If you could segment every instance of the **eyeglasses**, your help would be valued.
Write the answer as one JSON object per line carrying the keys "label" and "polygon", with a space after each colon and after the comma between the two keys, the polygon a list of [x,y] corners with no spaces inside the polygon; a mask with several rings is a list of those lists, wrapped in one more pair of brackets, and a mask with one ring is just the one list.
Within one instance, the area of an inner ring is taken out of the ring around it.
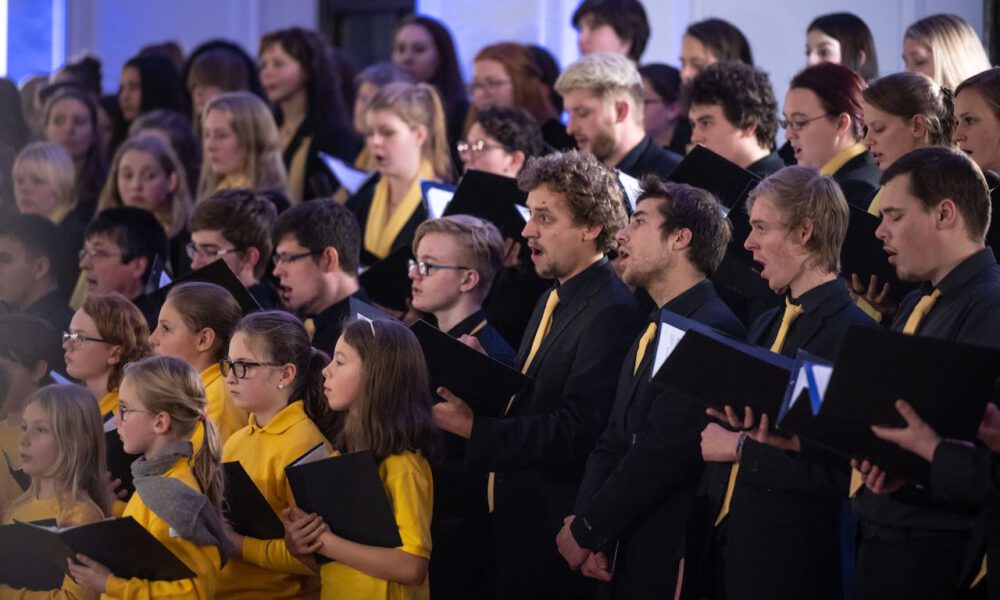
{"label": "eyeglasses", "polygon": [[467,267],[454,265],[442,265],[429,263],[421,261],[415,261],[411,259],[408,262],[408,272],[412,272],[415,267],[420,277],[426,277],[435,269],[458,270],[467,270],[471,268]]}
{"label": "eyeglasses", "polygon": [[466,86],[467,93],[472,96],[477,92],[481,92],[486,91],[491,92],[503,86],[511,83],[511,80],[496,80],[488,79],[483,81],[473,81]]}
{"label": "eyeglasses", "polygon": [[472,142],[464,141],[459,141],[456,145],[456,149],[459,154],[473,154],[478,155],[488,150],[497,149],[501,149],[506,150],[507,148],[501,144],[491,144],[481,139]]}
{"label": "eyeglasses", "polygon": [[249,368],[265,366],[274,367],[280,367],[280,363],[269,362],[237,361],[232,361],[227,358],[222,358],[218,363],[223,377],[228,377],[231,372],[236,379],[243,379],[247,376],[247,372]]}
{"label": "eyeglasses", "polygon": [[824,114],[812,118],[804,119],[789,120],[782,118],[777,119],[777,124],[784,129],[789,129],[793,131],[800,131],[810,123],[821,118],[832,116],[828,114]]}
{"label": "eyeglasses", "polygon": [[117,412],[118,418],[120,422],[124,422],[128,414],[133,413],[148,413],[148,411],[144,409],[130,409],[121,404],[120,403]]}
{"label": "eyeglasses", "polygon": [[209,259],[218,258],[230,252],[238,252],[239,250],[235,248],[222,248],[212,245],[197,245],[190,241],[185,247],[188,258],[193,259],[200,255],[204,258]]}
{"label": "eyeglasses", "polygon": [[322,252],[314,251],[308,251],[298,254],[276,254],[272,256],[272,261],[275,267],[276,267],[282,264],[290,264],[300,260],[306,257],[322,254]]}
{"label": "eyeglasses", "polygon": [[78,332],[62,332],[62,343],[67,344],[73,347],[77,347],[85,341],[97,342],[107,344],[111,344],[111,342],[100,338],[94,337]]}
{"label": "eyeglasses", "polygon": [[103,250],[88,250],[85,248],[78,251],[78,258],[80,262],[84,261],[89,256],[93,262],[117,256],[120,257],[124,255],[121,253],[114,253]]}

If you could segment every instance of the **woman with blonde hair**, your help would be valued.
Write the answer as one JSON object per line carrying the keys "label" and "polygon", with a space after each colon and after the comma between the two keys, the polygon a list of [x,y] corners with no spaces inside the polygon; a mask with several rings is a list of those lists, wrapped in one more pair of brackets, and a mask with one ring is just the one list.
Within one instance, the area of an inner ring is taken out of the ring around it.
{"label": "woman with blonde hair", "polygon": [[933,79],[937,84],[954,90],[962,81],[974,75],[991,68],[989,59],[978,36],[973,28],[959,16],[951,14],[937,14],[920,19],[908,27],[904,35],[903,46],[903,57],[906,70],[925,74]]}
{"label": "woman with blonde hair", "polygon": [[171,147],[156,135],[144,134],[126,140],[119,148],[114,157],[108,179],[101,194],[98,210],[123,206],[131,206],[152,212],[164,229],[170,242],[170,266],[174,274],[178,275],[188,270],[190,263],[185,250],[186,243],[190,240],[187,223],[193,204],[187,184],[188,180],[183,166]]}
{"label": "woman with blonde hair", "polygon": [[80,272],[75,256],[83,244],[86,220],[77,208],[76,171],[72,157],[63,146],[49,142],[35,142],[24,147],[16,157],[12,170],[13,186],[17,209],[23,214],[37,214],[56,224],[61,247],[59,264],[52,266],[58,274],[58,282],[62,290],[71,290]]}
{"label": "woman with blonde hair", "polygon": [[366,146],[377,163],[378,177],[347,201],[347,205],[354,213],[362,229],[361,263],[368,266],[385,258],[396,248],[410,245],[417,226],[428,217],[420,185],[421,180],[451,182],[452,168],[442,104],[436,89],[428,84],[393,83],[384,87],[369,103],[366,113]]}
{"label": "woman with blonde hair", "polygon": [[233,92],[218,95],[208,103],[202,116],[202,132],[203,162],[197,197],[199,201],[219,189],[244,188],[260,191],[274,190],[287,194],[287,174],[282,160],[279,134],[271,111],[261,99],[249,92]]}

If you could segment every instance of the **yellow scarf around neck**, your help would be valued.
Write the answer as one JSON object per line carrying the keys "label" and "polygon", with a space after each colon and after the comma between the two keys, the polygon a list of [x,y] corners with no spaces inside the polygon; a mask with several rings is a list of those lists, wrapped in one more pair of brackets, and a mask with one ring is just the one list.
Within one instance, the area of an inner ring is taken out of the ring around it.
{"label": "yellow scarf around neck", "polygon": [[364,231],[364,245],[366,250],[380,259],[386,258],[390,252],[394,241],[423,200],[420,179],[432,180],[436,178],[432,165],[427,161],[422,161],[416,177],[410,184],[403,199],[387,219],[389,207],[389,183],[387,178],[381,178],[376,184]]}

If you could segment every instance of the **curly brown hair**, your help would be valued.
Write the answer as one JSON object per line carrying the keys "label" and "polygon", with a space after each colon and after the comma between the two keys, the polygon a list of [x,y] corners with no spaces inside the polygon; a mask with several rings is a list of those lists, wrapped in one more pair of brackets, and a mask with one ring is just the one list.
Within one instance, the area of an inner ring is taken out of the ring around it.
{"label": "curly brown hair", "polygon": [[573,150],[565,153],[556,153],[531,159],[518,176],[518,186],[523,191],[529,192],[544,185],[554,192],[564,195],[576,224],[601,227],[601,231],[595,241],[598,250],[605,253],[617,248],[616,234],[626,223],[622,189],[613,171],[599,161],[591,154]]}

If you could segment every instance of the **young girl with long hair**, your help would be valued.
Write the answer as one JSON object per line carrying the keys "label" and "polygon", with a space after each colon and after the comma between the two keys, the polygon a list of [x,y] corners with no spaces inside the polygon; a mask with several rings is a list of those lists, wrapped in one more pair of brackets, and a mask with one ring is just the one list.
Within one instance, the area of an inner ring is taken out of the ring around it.
{"label": "young girl with long hair", "polygon": [[[340,417],[329,409],[323,391],[323,369],[329,359],[325,354],[312,348],[302,322],[287,312],[269,311],[250,314],[240,322],[230,342],[228,357],[222,361],[223,369],[237,405],[251,413],[249,425],[234,434],[224,445],[223,462],[239,461],[277,515],[295,504],[283,469],[318,445],[326,445],[338,434]],[[320,584],[311,568],[290,553],[284,539],[261,540],[230,531],[229,536],[237,550],[236,557],[222,570],[216,598],[242,598],[255,593],[270,598],[299,598],[315,596]]]}
{"label": "young girl with long hair", "polygon": [[[117,577],[104,566],[83,555],[78,555],[69,568],[70,576],[83,587],[111,598],[167,597],[212,598],[220,571],[231,548],[225,535],[221,513],[223,479],[220,463],[221,444],[215,427],[206,417],[204,387],[197,372],[185,362],[173,357],[159,356],[144,359],[126,366],[117,410],[118,430],[127,452],[142,455],[133,465],[136,489],[122,516],[133,518],[195,573],[194,577],[175,581],[153,581]],[[190,440],[196,429],[203,429],[204,444],[194,453]]]}
{"label": "young girl with long hair", "polygon": [[402,547],[388,548],[363,545],[332,534],[317,515],[308,515],[296,507],[287,511],[286,534],[294,551],[300,554],[318,553],[335,561],[321,566],[322,597],[406,599],[428,597],[427,573],[431,548],[430,529],[433,499],[433,482],[428,458],[433,457],[438,441],[438,431],[432,420],[429,376],[419,343],[409,329],[399,322],[386,320],[358,320],[347,325],[335,349],[333,360],[324,371],[326,397],[331,409],[345,413],[343,429],[333,445],[341,452],[369,451],[374,455],[402,540]]}
{"label": "young girl with long hair", "polygon": [[[177,285],[171,289],[159,313],[157,326],[148,339],[155,354],[180,358],[200,372],[204,384],[207,403],[206,414],[218,431],[223,443],[236,431],[246,425],[248,415],[235,405],[218,362],[225,356],[231,337],[242,315],[239,304],[225,288],[212,283],[194,282]],[[197,432],[193,442],[196,449],[200,446],[200,436]]]}

